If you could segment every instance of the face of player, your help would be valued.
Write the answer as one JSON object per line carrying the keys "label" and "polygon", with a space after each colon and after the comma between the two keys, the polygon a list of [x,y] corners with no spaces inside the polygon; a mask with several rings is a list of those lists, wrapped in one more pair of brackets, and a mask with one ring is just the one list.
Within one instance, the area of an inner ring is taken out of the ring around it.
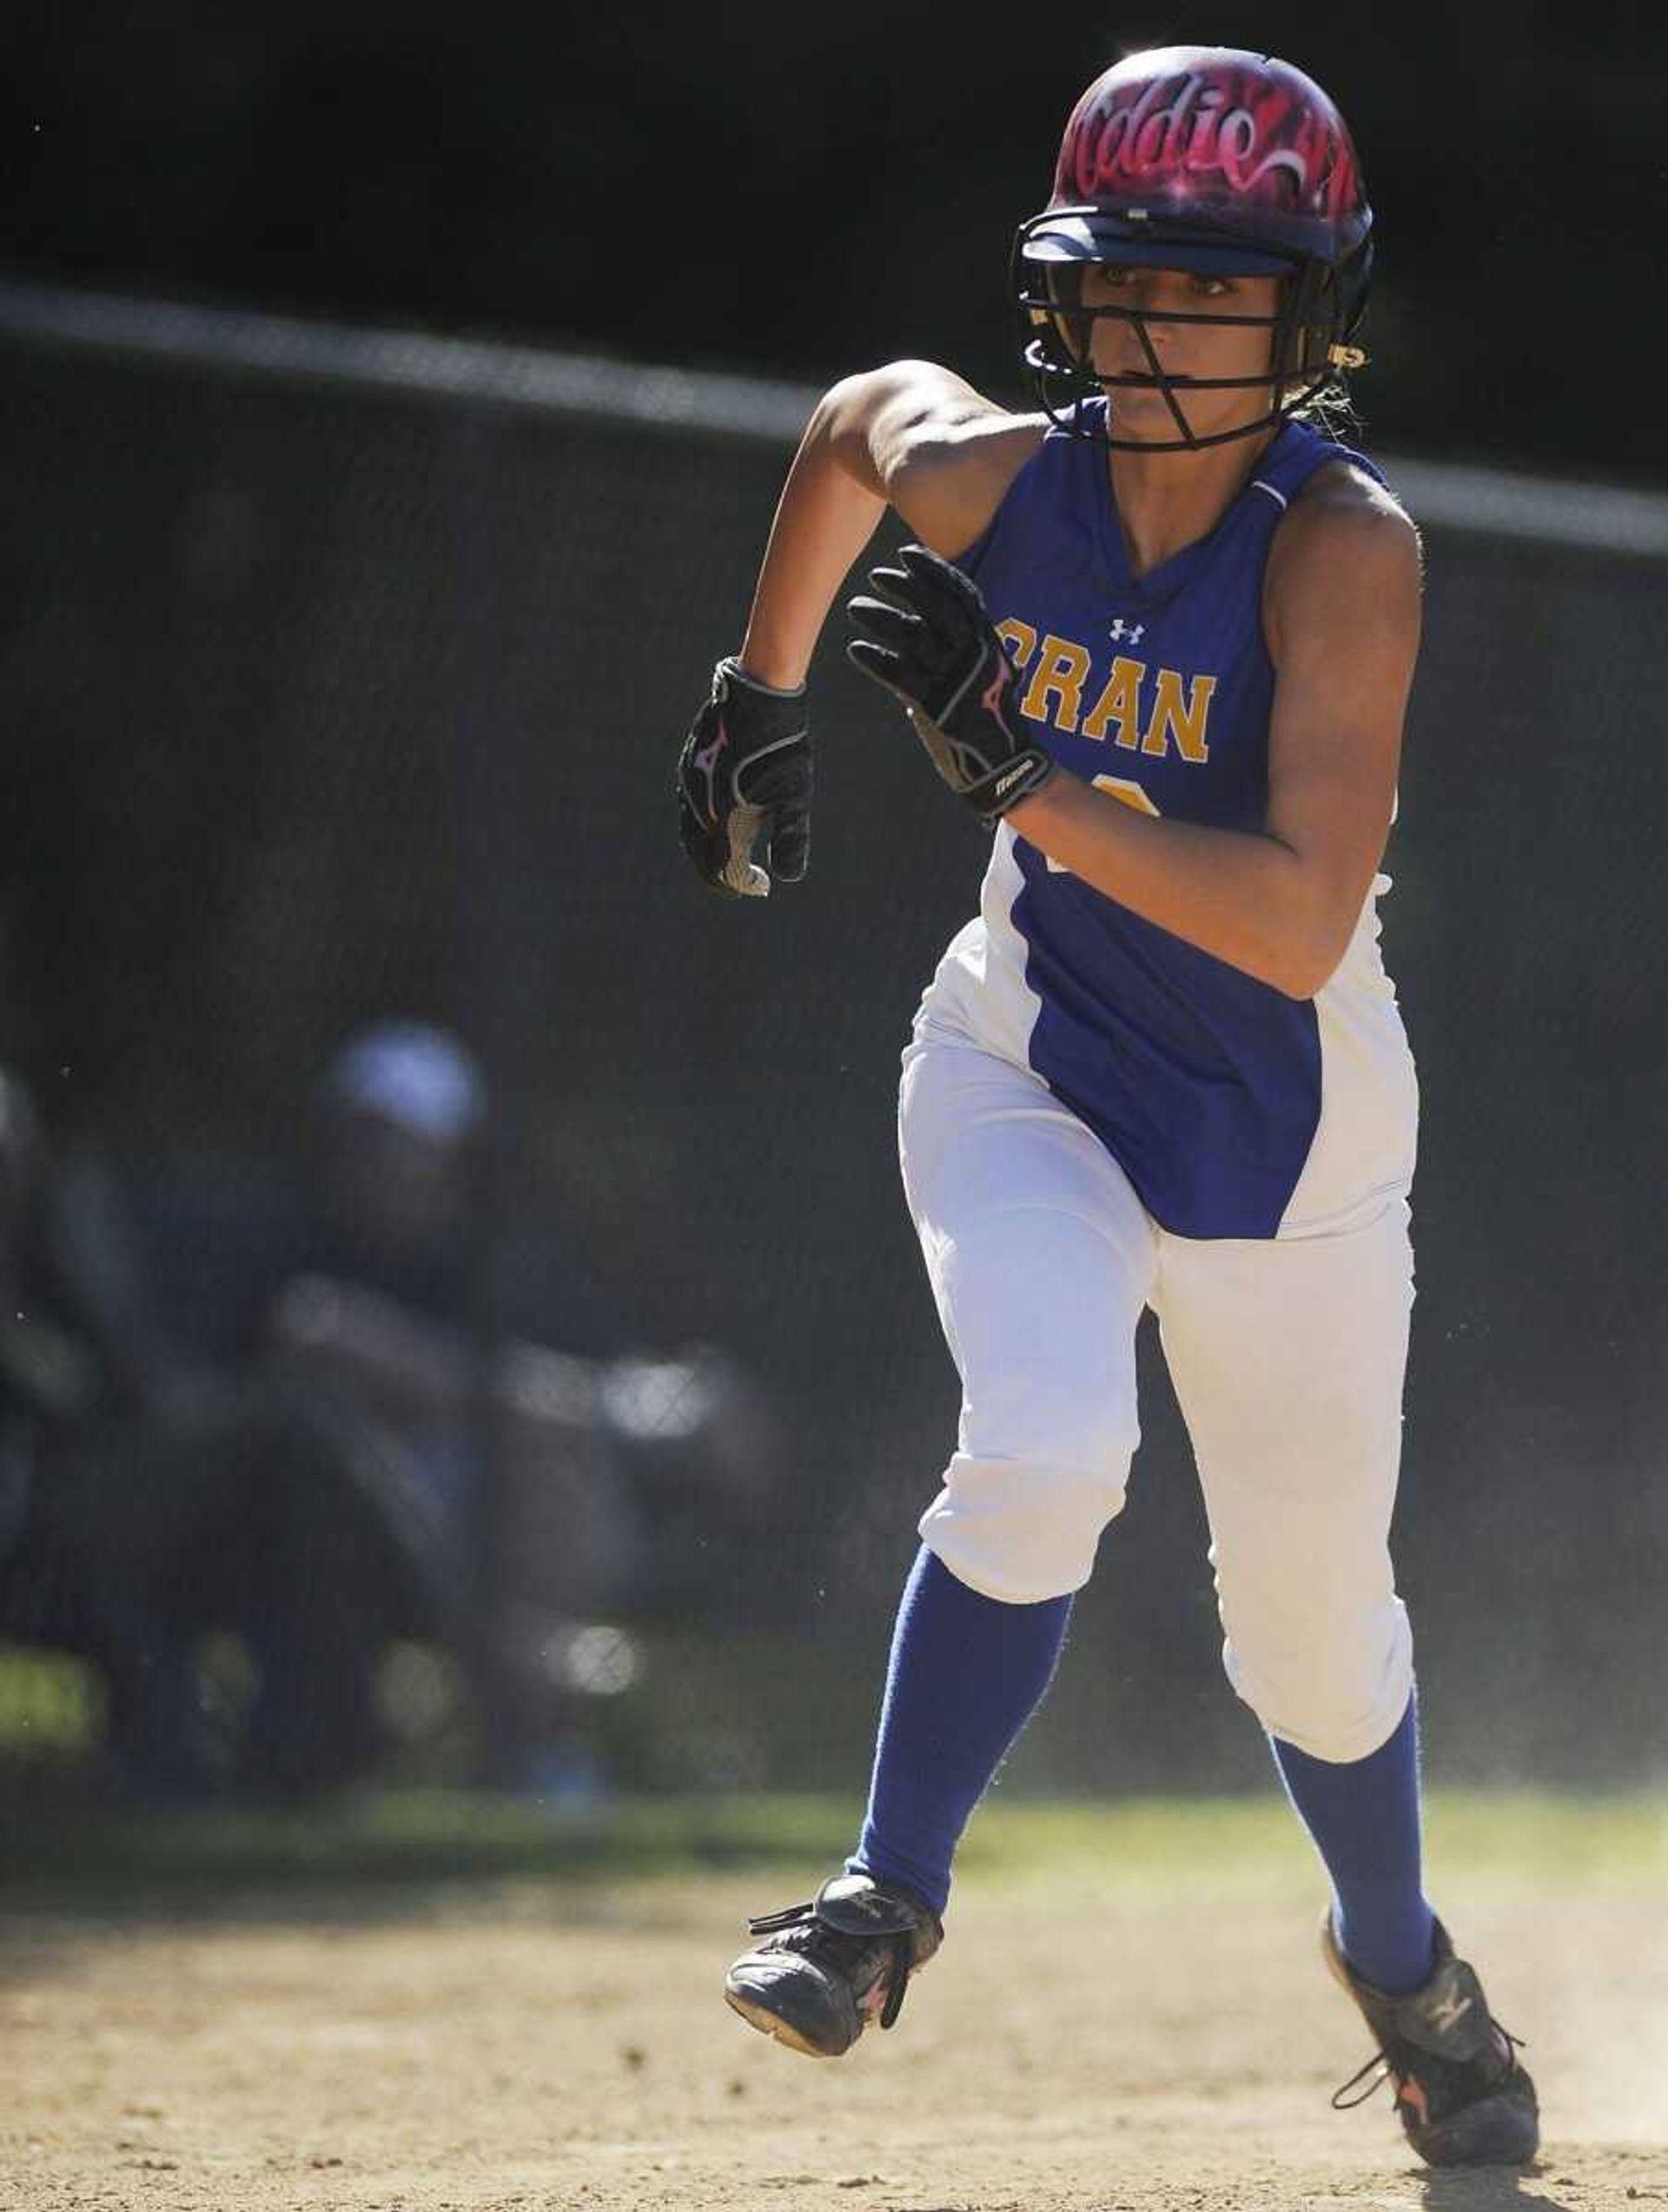
{"label": "face of player", "polygon": [[[1271,367],[1274,333],[1268,327],[1166,321],[1168,315],[1272,317],[1279,311],[1281,280],[1271,276],[1221,276],[1180,269],[1095,265],[1084,271],[1081,298],[1083,308],[1115,307],[1141,311],[1155,354],[1170,380],[1193,434],[1202,439],[1258,420],[1269,411],[1270,386],[1260,381],[1241,389],[1189,389],[1189,380],[1241,377],[1261,380]],[[1096,374],[1142,380],[1116,386],[1112,395],[1115,420],[1123,435],[1166,442],[1177,435],[1175,418],[1152,377],[1151,365],[1136,326],[1119,316],[1102,315],[1091,323],[1091,352]]]}
{"label": "face of player", "polygon": [[460,1231],[468,1199],[468,1155],[463,1142],[432,1137],[378,1113],[343,1107],[331,1116],[321,1133],[320,1176],[329,1218],[351,1243],[367,1256],[395,1262],[444,1245]]}

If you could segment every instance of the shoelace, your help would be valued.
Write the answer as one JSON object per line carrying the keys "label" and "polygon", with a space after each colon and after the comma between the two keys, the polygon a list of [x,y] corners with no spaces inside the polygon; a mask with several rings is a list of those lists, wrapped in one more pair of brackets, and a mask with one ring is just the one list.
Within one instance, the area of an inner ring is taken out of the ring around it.
{"label": "shoelace", "polygon": [[[1400,2089],[1400,2079],[1382,2050],[1376,2051],[1359,2070],[1334,2092],[1329,2101],[1332,2109],[1340,2111],[1354,2109],[1376,2094],[1387,2081],[1396,2081]],[[1490,2026],[1505,2042],[1510,2052],[1527,2047],[1523,2039],[1515,2036],[1490,2016]],[[1349,2094],[1366,2078],[1366,2085],[1355,2095]]]}
{"label": "shoelace", "polygon": [[749,1932],[755,1936],[791,1931],[801,1937],[796,1946],[811,1957],[820,1954],[837,1966],[842,1960],[841,1946],[883,1943],[890,1946],[890,1964],[886,1972],[886,1994],[877,2023],[882,2030],[890,2029],[899,2016],[913,1964],[913,1937],[907,1932],[891,1937],[855,1936],[828,1926],[818,1916],[813,1901],[749,1919]]}

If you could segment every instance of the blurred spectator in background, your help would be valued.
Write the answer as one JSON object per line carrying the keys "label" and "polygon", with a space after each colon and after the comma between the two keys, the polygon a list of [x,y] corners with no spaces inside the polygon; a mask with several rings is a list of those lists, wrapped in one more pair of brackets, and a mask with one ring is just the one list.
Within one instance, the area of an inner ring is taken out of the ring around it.
{"label": "blurred spectator in background", "polygon": [[[509,1219],[490,1222],[484,1202],[489,1130],[485,1085],[474,1060],[453,1036],[426,1024],[384,1022],[352,1036],[329,1063],[315,1091],[303,1190],[284,1213],[289,1236],[251,1282],[254,1322],[284,1371],[376,1425],[403,1454],[421,1496],[423,1542],[475,1675],[492,1765],[502,1778],[574,1797],[592,1793],[600,1782],[578,1722],[579,1696],[562,1666],[570,1624],[619,1613],[627,1602],[644,1542],[619,1460],[596,1414],[592,1365],[573,1357],[613,1348],[619,1333],[572,1241],[525,1192]],[[558,1387],[526,1388],[525,1370],[553,1341],[569,1354]]]}
{"label": "blurred spectator in background", "polygon": [[197,1363],[154,1325],[146,1276],[106,1162],[87,1149],[53,1167],[22,1084],[0,1076],[0,1639],[56,1646],[91,1660],[105,1690],[107,1746],[123,1783],[144,1795],[194,1795],[226,1786],[293,1795],[347,1781],[372,1758],[379,1732],[367,1677],[367,1656],[381,1639],[425,1617],[417,1574],[400,1533],[401,1470],[372,1440],[273,1374],[216,1371]]}
{"label": "blurred spectator in background", "polygon": [[400,1441],[420,1478],[452,1588],[473,1586],[486,1624],[480,1688],[497,1703],[487,1720],[507,1777],[558,1794],[585,1795],[598,1781],[581,1724],[586,1695],[619,1687],[637,1662],[624,1638],[592,1633],[599,1619],[636,1621],[715,1596],[713,1537],[739,1531],[763,1498],[777,1459],[771,1425],[740,1370],[711,1348],[663,1361],[629,1357],[627,1335],[550,1202],[520,1190],[493,1221],[481,1201],[490,1130],[480,1071],[455,1038],[427,1025],[389,1022],[359,1033],[332,1059],[320,1087],[314,1136],[317,1210],[305,1260],[275,1290],[267,1311],[269,1341],[288,1368],[367,1409]]}
{"label": "blurred spectator in background", "polygon": [[224,1789],[303,1795],[374,1772],[389,1737],[384,1665],[396,1646],[447,1649],[461,1659],[498,1778],[564,1796],[591,1794],[601,1782],[582,1726],[586,1695],[624,1686],[638,1660],[624,1624],[722,1605],[732,1537],[759,1506],[779,1455],[757,1394],[731,1361],[708,1349],[661,1361],[636,1358],[559,1221],[528,1197],[489,1222],[480,1201],[490,1127],[481,1074],[458,1041],[427,1025],[387,1022],[350,1038],[317,1084],[301,1157],[121,1162],[85,1144],[50,1172],[20,1086],[4,1086],[14,1141],[0,1127],[0,1265],[16,1283],[0,1324],[0,1638],[55,1643],[93,1659],[109,1685],[109,1747],[132,1787],[177,1794]]}

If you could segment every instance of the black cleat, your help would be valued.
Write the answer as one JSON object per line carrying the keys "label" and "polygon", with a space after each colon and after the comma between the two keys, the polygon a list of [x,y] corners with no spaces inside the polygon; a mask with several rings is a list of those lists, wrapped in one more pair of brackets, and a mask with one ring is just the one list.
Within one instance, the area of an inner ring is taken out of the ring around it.
{"label": "black cleat", "polygon": [[905,1891],[855,1872],[825,1882],[813,1902],[751,1920],[750,1933],[764,1939],[735,1962],[726,1977],[725,2000],[749,2023],[793,2050],[812,2056],[839,2056],[851,2048],[873,2017],[889,2030],[898,2016],[910,1976],[934,1955],[943,1938],[938,1918]]}
{"label": "black cleat", "polygon": [[1493,2019],[1474,1969],[1454,1955],[1451,1939],[1439,1921],[1436,1926],[1436,1964],[1429,1978],[1415,1990],[1397,1997],[1374,1989],[1354,1971],[1337,1944],[1329,1912],[1322,1929],[1322,1948],[1328,1966],[1359,2008],[1379,2043],[1379,2054],[1333,2096],[1335,2109],[1351,2109],[1389,2080],[1404,2131],[1417,2155],[1433,2166],[1527,2163],[1539,2146],[1538,2104],[1533,2083],[1517,2058],[1517,2042]]}

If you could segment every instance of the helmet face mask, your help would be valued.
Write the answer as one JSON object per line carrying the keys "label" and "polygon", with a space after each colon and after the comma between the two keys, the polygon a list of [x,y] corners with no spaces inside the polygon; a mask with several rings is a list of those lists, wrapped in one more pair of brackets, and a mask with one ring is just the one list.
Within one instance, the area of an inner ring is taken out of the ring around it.
{"label": "helmet face mask", "polygon": [[[1345,123],[1320,89],[1286,63],[1229,50],[1174,48],[1128,57],[1089,87],[1066,126],[1049,205],[1018,228],[1009,278],[1024,367],[1051,421],[1075,434],[1122,450],[1177,451],[1223,444],[1274,427],[1341,381],[1365,357],[1352,342],[1364,310],[1371,260],[1370,218]],[[1083,273],[1095,267],[1165,267],[1216,275],[1275,277],[1280,284],[1275,314],[1164,311],[1122,303],[1082,304]],[[1270,332],[1268,362],[1254,374],[1188,377],[1165,371],[1150,328],[1175,324],[1261,327]],[[1251,419],[1212,433],[1189,419],[1187,394],[1234,389],[1262,393],[1268,404]],[[1146,368],[1112,375],[1095,368],[1093,331],[1098,320],[1119,321],[1134,329]],[[1122,434],[1116,417],[1119,388],[1158,392],[1175,435],[1157,438]]]}

